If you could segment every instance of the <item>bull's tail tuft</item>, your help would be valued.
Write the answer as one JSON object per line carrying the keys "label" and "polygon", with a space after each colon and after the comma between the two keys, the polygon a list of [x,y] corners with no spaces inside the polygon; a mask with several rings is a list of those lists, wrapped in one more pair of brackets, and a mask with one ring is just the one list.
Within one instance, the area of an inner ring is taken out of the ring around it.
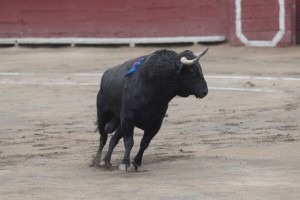
{"label": "bull's tail tuft", "polygon": [[94,124],[96,127],[95,131],[96,133],[99,129],[99,121],[97,119],[95,122],[94,120]]}

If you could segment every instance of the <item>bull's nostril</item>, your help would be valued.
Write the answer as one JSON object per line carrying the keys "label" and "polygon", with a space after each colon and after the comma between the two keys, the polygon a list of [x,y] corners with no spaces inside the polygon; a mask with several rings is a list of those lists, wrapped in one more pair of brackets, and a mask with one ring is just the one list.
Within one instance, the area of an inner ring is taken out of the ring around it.
{"label": "bull's nostril", "polygon": [[203,91],[202,95],[203,93],[203,96],[206,96],[208,93],[208,91]]}

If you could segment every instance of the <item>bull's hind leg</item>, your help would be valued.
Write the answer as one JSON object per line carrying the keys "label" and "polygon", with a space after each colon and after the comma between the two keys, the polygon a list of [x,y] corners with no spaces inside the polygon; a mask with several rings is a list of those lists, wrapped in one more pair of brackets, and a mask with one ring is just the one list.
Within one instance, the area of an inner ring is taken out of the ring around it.
{"label": "bull's hind leg", "polygon": [[[134,144],[133,133],[134,128],[134,124],[132,118],[129,117],[128,113],[126,113],[122,118],[121,116],[121,128],[122,134],[124,141],[125,150],[124,155],[122,162],[119,167],[120,171],[121,170],[127,171],[130,166],[130,153],[132,148]],[[127,114],[127,117],[126,115]]]}
{"label": "bull's hind leg", "polygon": [[105,121],[99,121],[99,117],[98,120],[98,126],[100,137],[98,150],[96,155],[93,159],[91,164],[90,165],[91,167],[95,166],[97,166],[95,167],[100,166],[101,157],[103,149],[107,141],[107,135],[104,129],[105,125]]}
{"label": "bull's hind leg", "polygon": [[107,134],[105,131],[105,126],[110,119],[112,118],[112,114],[110,113],[106,107],[105,102],[102,97],[101,91],[99,91],[97,98],[97,119],[98,117],[97,124],[100,136],[100,141],[98,150],[96,155],[93,159],[91,164],[90,165],[91,167],[95,166],[99,166],[100,164],[102,151],[106,143],[107,139]]}
{"label": "bull's hind leg", "polygon": [[109,144],[109,148],[107,153],[103,159],[102,160],[100,164],[103,166],[107,167],[105,168],[110,168],[111,166],[111,158],[113,151],[115,147],[118,143],[121,138],[122,138],[122,134],[120,125],[119,125],[115,133],[111,139]]}

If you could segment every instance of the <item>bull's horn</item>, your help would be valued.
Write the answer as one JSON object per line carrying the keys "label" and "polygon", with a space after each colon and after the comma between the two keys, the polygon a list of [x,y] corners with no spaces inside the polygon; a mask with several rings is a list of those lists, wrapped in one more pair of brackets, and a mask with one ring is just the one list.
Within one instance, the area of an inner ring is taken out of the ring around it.
{"label": "bull's horn", "polygon": [[210,48],[206,48],[203,52],[195,54],[196,58],[195,58],[191,60],[187,59],[186,57],[182,57],[180,60],[183,64],[187,65],[191,65],[198,61],[208,50]]}
{"label": "bull's horn", "polygon": [[206,55],[207,50],[208,52],[209,47],[207,47],[204,51],[200,53],[196,53],[195,55],[198,59],[199,60],[205,53]]}

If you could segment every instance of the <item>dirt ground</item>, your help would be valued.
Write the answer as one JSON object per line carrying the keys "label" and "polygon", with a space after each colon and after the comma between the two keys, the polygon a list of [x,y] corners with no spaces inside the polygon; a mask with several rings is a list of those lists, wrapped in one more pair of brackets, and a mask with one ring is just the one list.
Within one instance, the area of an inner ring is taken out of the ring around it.
{"label": "dirt ground", "polygon": [[[0,199],[127,199],[191,200],[206,199],[234,200],[273,199],[300,199],[300,61],[300,47],[280,48],[257,48],[231,47],[227,45],[213,45],[201,61],[202,66],[209,88],[209,95],[201,101],[191,96],[187,98],[174,98],[170,103],[162,128],[145,153],[143,165],[139,172],[126,172],[117,170],[123,154],[124,146],[122,141],[117,145],[112,158],[113,169],[106,170],[88,166],[98,147],[99,134],[94,132],[96,115],[95,103],[101,74],[108,68],[131,58],[153,52],[162,47],[76,48],[0,48]],[[187,49],[198,51],[205,47],[200,45],[167,47],[178,52]],[[135,129],[135,145],[132,152],[132,156],[136,154],[142,134],[141,130]]]}

